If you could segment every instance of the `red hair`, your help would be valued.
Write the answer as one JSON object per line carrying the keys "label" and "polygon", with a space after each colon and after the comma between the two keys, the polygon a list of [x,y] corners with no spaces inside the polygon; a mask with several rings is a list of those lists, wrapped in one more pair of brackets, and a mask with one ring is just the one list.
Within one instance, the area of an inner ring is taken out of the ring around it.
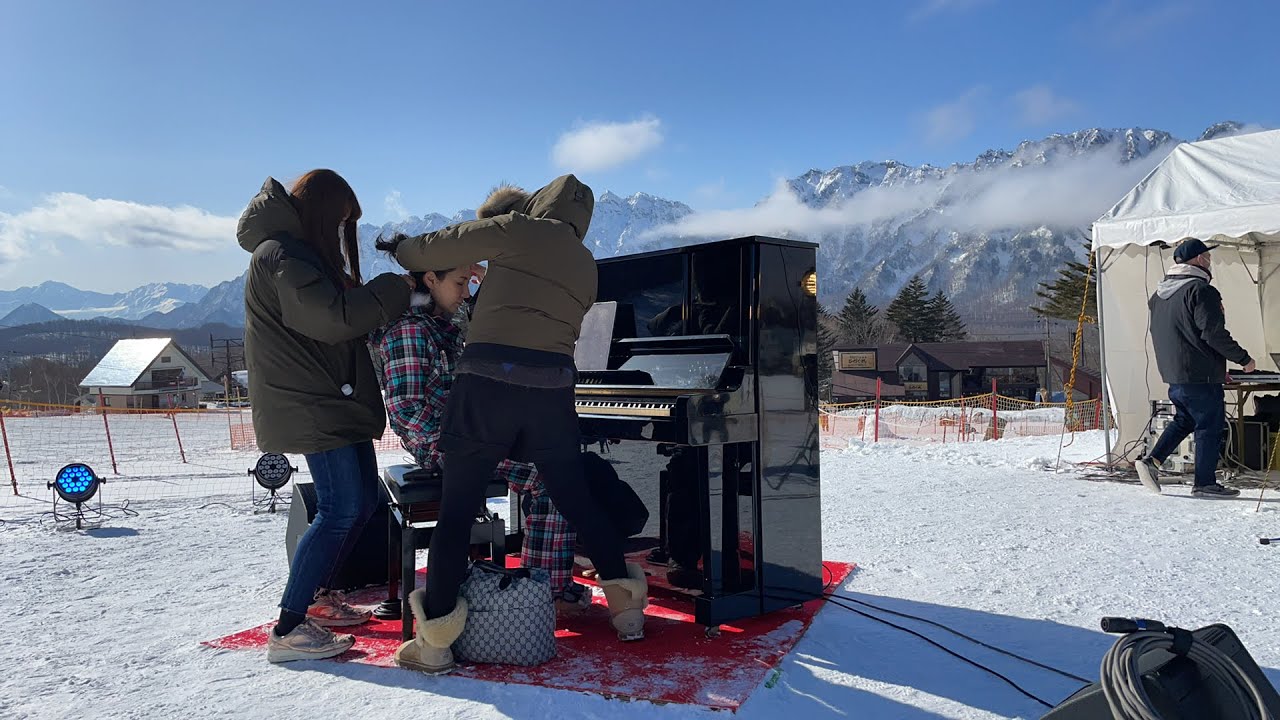
{"label": "red hair", "polygon": [[349,284],[358,285],[362,283],[357,235],[357,222],[363,213],[354,192],[346,181],[333,170],[317,169],[306,173],[298,179],[290,190],[291,200],[300,217],[305,241],[311,246],[328,266],[329,270]]}

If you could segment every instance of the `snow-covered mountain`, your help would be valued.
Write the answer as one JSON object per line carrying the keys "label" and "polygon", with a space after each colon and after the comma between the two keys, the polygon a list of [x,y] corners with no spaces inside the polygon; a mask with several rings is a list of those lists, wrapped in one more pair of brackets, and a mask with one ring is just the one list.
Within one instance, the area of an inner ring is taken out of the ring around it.
{"label": "snow-covered mountain", "polygon": [[15,290],[0,291],[0,316],[21,306],[35,303],[67,319],[87,319],[102,317],[135,320],[155,312],[168,312],[186,304],[201,300],[208,290],[205,286],[171,283],[158,283],[146,285],[127,292],[111,294],[80,290],[64,283],[49,281],[33,287],[22,287]]}
{"label": "snow-covered mountain", "polygon": [[[835,310],[853,287],[861,287],[873,303],[885,305],[913,275],[920,274],[931,290],[945,290],[967,318],[996,325],[1013,316],[1027,316],[1039,283],[1053,279],[1066,260],[1084,258],[1089,226],[1182,141],[1161,130],[1095,128],[1021,143],[1014,150],[988,150],[967,164],[913,166],[894,161],[867,162],[808,172],[782,184],[778,191],[749,210],[692,217],[658,231],[658,244],[669,245],[753,233],[820,242],[818,257],[821,300]],[[1226,122],[1208,128],[1199,139],[1211,139],[1250,130],[1238,123]]]}
{"label": "snow-covered mountain", "polygon": [[209,323],[221,323],[236,327],[244,326],[244,310],[243,299],[246,273],[236,278],[219,284],[207,290],[198,301],[185,304],[168,311],[155,311],[137,320],[139,325],[164,329],[189,328],[197,327]]}
{"label": "snow-covered mountain", "polygon": [[[886,304],[914,274],[922,275],[930,289],[947,291],[968,320],[998,322],[1002,316],[1025,316],[1039,282],[1051,280],[1066,260],[1083,258],[1088,226],[1182,141],[1159,129],[1090,129],[1020,143],[1012,150],[992,149],[963,164],[913,166],[889,159],[813,170],[781,183],[777,191],[747,210],[700,213],[680,202],[640,193],[625,197],[600,189],[586,243],[597,257],[634,253],[675,245],[754,234],[819,241],[818,259],[821,300],[835,310],[852,287],[862,287],[873,303]],[[199,300],[165,310],[164,299],[182,300],[171,285],[160,295],[134,290],[154,307],[141,323],[158,327],[192,327],[208,321],[242,325],[244,275],[207,291]],[[416,235],[475,218],[470,208],[448,216],[436,213],[378,226],[359,226],[363,276],[402,271],[392,259],[373,250],[376,237],[400,232]],[[1223,137],[1253,129],[1232,121],[1209,126],[1198,139]],[[5,306],[9,293],[0,293],[0,313],[25,302],[38,302],[66,316],[70,304],[25,297]],[[81,291],[55,283],[44,283],[45,293]],[[113,295],[81,305],[125,303]]]}

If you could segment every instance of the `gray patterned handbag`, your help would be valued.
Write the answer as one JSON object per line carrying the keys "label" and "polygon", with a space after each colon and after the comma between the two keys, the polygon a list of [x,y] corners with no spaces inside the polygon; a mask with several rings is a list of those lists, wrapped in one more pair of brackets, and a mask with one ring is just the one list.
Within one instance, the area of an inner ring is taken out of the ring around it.
{"label": "gray patterned handbag", "polygon": [[530,666],[543,663],[556,656],[555,631],[556,613],[548,571],[537,568],[506,569],[488,561],[478,561],[471,564],[459,592],[469,606],[464,630],[451,649],[459,659],[479,663],[496,663]]}

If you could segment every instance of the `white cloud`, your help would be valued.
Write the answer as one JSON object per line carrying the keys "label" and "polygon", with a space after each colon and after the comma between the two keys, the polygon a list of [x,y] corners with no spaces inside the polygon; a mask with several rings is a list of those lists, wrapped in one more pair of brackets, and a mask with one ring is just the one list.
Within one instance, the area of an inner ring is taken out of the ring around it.
{"label": "white cloud", "polygon": [[1104,151],[1080,157],[1058,159],[1051,164],[995,168],[979,172],[963,172],[914,184],[864,189],[841,203],[818,208],[805,205],[781,179],[770,197],[750,208],[692,213],[673,225],[654,229],[645,235],[650,238],[673,237],[715,238],[757,234],[815,238],[892,219],[918,222],[923,230],[951,229],[977,232],[1040,226],[1087,228],[1163,159],[1166,153],[1160,151],[1134,163],[1121,163],[1118,156]]}
{"label": "white cloud", "polygon": [[201,209],[188,206],[170,207],[107,199],[94,199],[74,193],[57,193],[45,197],[39,205],[16,214],[0,214],[0,263],[11,263],[27,255],[29,246],[37,243],[43,248],[69,240],[91,247],[109,246],[206,252],[222,249],[234,241],[236,218],[215,216]]}
{"label": "white cloud", "polygon": [[979,103],[987,96],[987,89],[983,86],[978,86],[968,90],[957,99],[937,106],[928,111],[924,116],[925,134],[926,140],[932,143],[950,143],[964,138],[972,133],[975,127]]}
{"label": "white cloud", "polygon": [[1020,91],[1014,95],[1013,100],[1018,109],[1019,119],[1024,125],[1041,126],[1052,123],[1069,116],[1078,110],[1078,105],[1072,100],[1055,94],[1048,85],[1038,84]]}
{"label": "white cloud", "polygon": [[574,171],[596,171],[617,167],[659,147],[663,141],[661,122],[658,118],[650,116],[633,122],[621,123],[600,122],[583,125],[561,135],[553,149],[553,160],[559,167]]}
{"label": "white cloud", "polygon": [[918,8],[910,13],[909,18],[912,22],[923,20],[938,14],[946,12],[964,12],[988,3],[992,0],[925,0]]}
{"label": "white cloud", "polygon": [[1171,2],[1149,3],[1139,3],[1132,0],[1111,0],[1093,11],[1083,23],[1083,31],[1090,38],[1128,49],[1143,43],[1161,39],[1172,28],[1178,25],[1184,20],[1195,16],[1198,11],[1194,0],[1175,0]]}
{"label": "white cloud", "polygon": [[402,201],[401,191],[396,190],[392,190],[386,196],[384,200],[384,206],[386,211],[393,220],[404,220],[408,218],[409,214]]}

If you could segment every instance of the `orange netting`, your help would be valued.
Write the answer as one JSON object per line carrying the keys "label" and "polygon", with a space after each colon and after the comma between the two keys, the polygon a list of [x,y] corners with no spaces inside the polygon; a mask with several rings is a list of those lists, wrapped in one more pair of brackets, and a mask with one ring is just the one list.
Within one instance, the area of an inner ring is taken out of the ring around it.
{"label": "orange netting", "polygon": [[820,417],[820,431],[825,447],[846,447],[849,441],[870,442],[898,440],[925,442],[969,442],[1014,437],[1041,436],[1102,428],[1101,403],[1096,399],[1074,404],[1037,402],[989,394],[942,401],[882,401],[877,409],[877,402],[823,405]]}
{"label": "orange netting", "polygon": [[[64,465],[75,462],[88,464],[107,483],[104,489],[116,499],[196,496],[243,492],[247,495],[252,489],[247,472],[259,455],[248,408],[152,410],[53,405],[0,400],[0,429],[3,435],[3,458],[0,462],[0,487],[10,486],[0,497],[19,495],[41,498],[51,495],[47,485]],[[375,446],[383,462],[405,462],[405,453],[395,435],[388,430]],[[291,456],[294,465],[306,473],[304,459]]]}

